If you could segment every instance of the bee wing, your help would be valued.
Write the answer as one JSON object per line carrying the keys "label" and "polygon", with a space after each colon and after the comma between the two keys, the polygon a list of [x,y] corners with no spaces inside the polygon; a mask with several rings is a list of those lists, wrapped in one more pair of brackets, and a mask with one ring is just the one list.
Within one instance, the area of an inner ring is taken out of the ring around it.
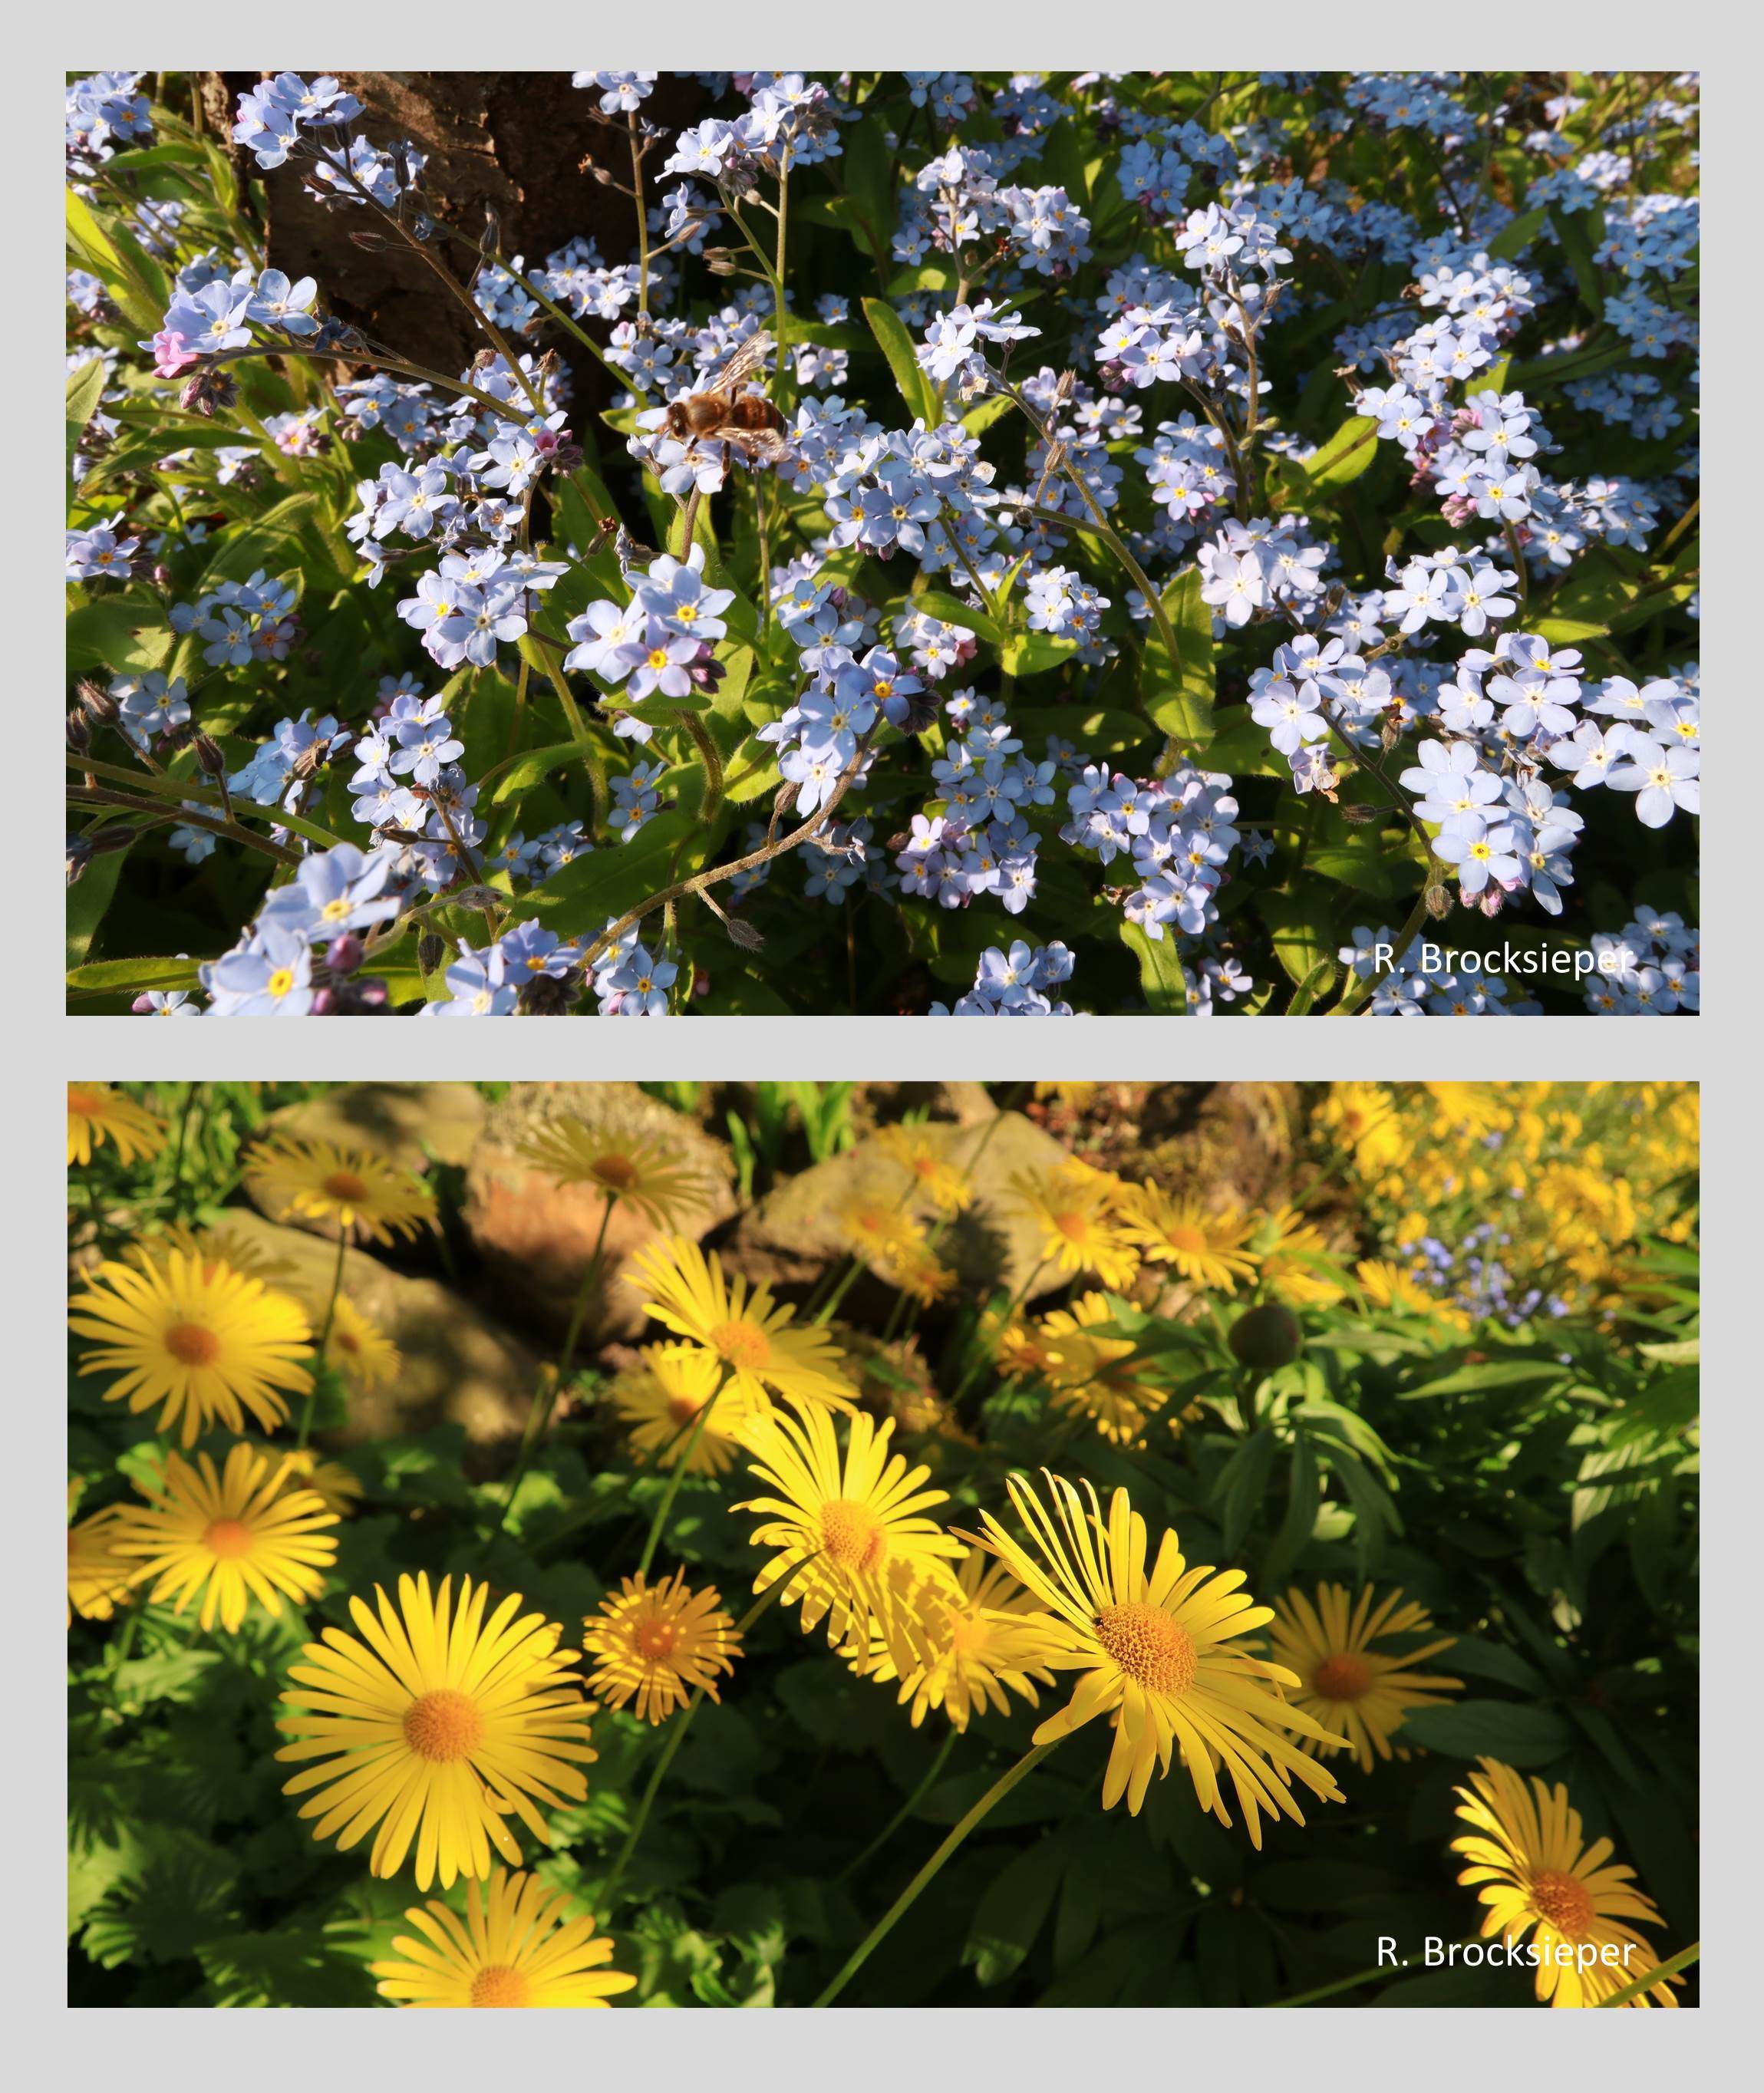
{"label": "bee wing", "polygon": [[713,390],[732,397],[761,368],[772,344],[772,337],[763,330],[743,340],[711,383]]}

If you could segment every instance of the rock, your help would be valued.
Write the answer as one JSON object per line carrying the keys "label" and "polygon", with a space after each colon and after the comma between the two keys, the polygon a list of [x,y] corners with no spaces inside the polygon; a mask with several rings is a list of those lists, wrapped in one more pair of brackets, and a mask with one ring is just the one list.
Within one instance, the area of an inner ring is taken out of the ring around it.
{"label": "rock", "polygon": [[483,1129],[487,1109],[478,1088],[470,1083],[362,1083],[330,1086],[311,1099],[283,1108],[270,1116],[266,1130],[304,1138],[323,1138],[369,1148],[420,1172],[431,1159],[444,1164],[462,1165],[470,1158]]}
{"label": "rock", "polygon": [[[691,1166],[705,1185],[705,1197],[683,1216],[678,1231],[696,1240],[734,1216],[733,1168],[726,1149],[695,1120],[649,1097],[634,1083],[518,1084],[493,1111],[467,1170],[463,1224],[488,1274],[514,1311],[531,1315],[559,1338],[565,1333],[600,1228],[605,1202],[597,1190],[559,1185],[520,1157],[517,1145],[527,1131],[549,1117],[574,1116],[612,1136],[648,1137]],[[662,1334],[648,1325],[641,1296],[622,1276],[633,1253],[663,1233],[622,1201],[608,1224],[601,1271],[589,1298],[578,1357],[609,1341]]]}
{"label": "rock", "polygon": [[[973,1181],[976,1198],[940,1235],[937,1254],[956,1271],[964,1287],[1016,1290],[1029,1281],[1029,1299],[1052,1289],[1058,1278],[1051,1266],[1041,1270],[1041,1232],[1017,1207],[1009,1181],[1018,1173],[1047,1171],[1070,1160],[1068,1150],[1021,1114],[994,1112],[982,1121],[959,1125],[930,1121],[922,1128]],[[782,1184],[740,1221],[721,1249],[726,1264],[789,1295],[800,1294],[846,1254],[851,1244],[839,1214],[848,1201],[866,1195],[897,1198],[902,1184],[899,1166],[867,1143],[823,1162]]]}
{"label": "rock", "polygon": [[[488,1445],[519,1437],[529,1415],[539,1364],[534,1355],[454,1292],[430,1279],[397,1272],[365,1252],[351,1248],[345,1255],[343,1288],[347,1297],[397,1346],[402,1358],[401,1371],[392,1382],[365,1392],[351,1391],[349,1427],[332,1436],[344,1444],[423,1432],[444,1421],[460,1424],[470,1442]],[[314,1321],[323,1315],[335,1269],[335,1246],[301,1229],[270,1222],[246,1208],[228,1209],[228,1225],[287,1268],[287,1276],[271,1281],[313,1303]]]}

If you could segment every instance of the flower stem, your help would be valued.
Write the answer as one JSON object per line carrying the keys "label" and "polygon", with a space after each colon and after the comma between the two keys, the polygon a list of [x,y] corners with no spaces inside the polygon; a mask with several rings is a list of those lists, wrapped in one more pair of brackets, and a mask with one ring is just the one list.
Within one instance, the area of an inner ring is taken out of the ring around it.
{"label": "flower stem", "polygon": [[843,1883],[861,1870],[869,1860],[886,1844],[895,1831],[910,1818],[936,1780],[951,1752],[959,1732],[951,1725],[925,1774],[885,1826],[834,1879]]}
{"label": "flower stem", "polygon": [[1626,2004],[1629,2000],[1664,1982],[1667,1978],[1700,1961],[1701,1946],[1700,1940],[1598,2003],[1601,2008],[1614,2008]]}
{"label": "flower stem", "polygon": [[336,1256],[330,1293],[317,1346],[316,1368],[305,1403],[296,1450],[303,1450],[307,1445],[315,1406],[319,1374],[325,1368],[328,1344],[341,1287],[349,1231],[340,1224]]}
{"label": "flower stem", "polygon": [[484,1541],[483,1552],[487,1554],[503,1531],[519,1487],[532,1458],[544,1438],[545,1422],[569,1374],[591,1292],[600,1270],[605,1242],[617,1194],[607,1194],[601,1221],[592,1255],[575,1298],[559,1363],[555,1371],[540,1367],[514,1471],[496,1522]]}
{"label": "flower stem", "polygon": [[[610,1908],[612,1897],[636,1848],[666,1772],[706,1692],[704,1686],[698,1687],[673,1729],[648,1782],[635,1816],[597,1900],[603,1910]],[[790,1581],[794,1571],[774,1579],[735,1627],[733,1636],[743,1636]]]}
{"label": "flower stem", "polygon": [[700,1440],[709,1415],[731,1377],[726,1368],[724,1377],[700,1412],[691,1434],[670,1474],[668,1485],[652,1521],[638,1566],[638,1577],[647,1576],[665,1530],[668,1517],[682,1480]]}
{"label": "flower stem", "polygon": [[1032,1748],[1004,1774],[956,1826],[812,2004],[817,2008],[833,2002],[943,1866],[991,1809],[1061,1741],[1056,1739]]}

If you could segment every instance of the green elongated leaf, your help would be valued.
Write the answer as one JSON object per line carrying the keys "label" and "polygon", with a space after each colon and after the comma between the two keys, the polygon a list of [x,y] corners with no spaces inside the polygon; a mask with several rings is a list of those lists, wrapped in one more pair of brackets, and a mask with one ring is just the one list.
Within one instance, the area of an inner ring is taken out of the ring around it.
{"label": "green elongated leaf", "polygon": [[911,609],[947,623],[959,625],[996,646],[1002,644],[1005,636],[996,622],[984,610],[969,606],[947,592],[930,588],[915,592],[909,600]]}
{"label": "green elongated leaf", "polygon": [[[536,918],[563,935],[597,936],[606,923],[703,864],[712,838],[693,811],[679,806],[654,815],[629,843],[604,845],[577,858],[551,875],[542,887],[516,904],[517,918]],[[689,778],[699,775],[694,769],[683,774]]]}
{"label": "green elongated leaf", "polygon": [[1489,245],[1488,253],[1493,262],[1512,261],[1534,239],[1550,217],[1548,206],[1541,206],[1516,216]]}
{"label": "green elongated leaf", "polygon": [[1377,450],[1377,422],[1374,417],[1350,414],[1310,458],[1302,462],[1285,460],[1283,470],[1298,475],[1302,483],[1300,500],[1307,491],[1314,492],[1346,485],[1360,476],[1373,463]]}
{"label": "green elongated leaf", "polygon": [[550,773],[574,760],[581,760],[582,752],[578,743],[571,741],[544,746],[518,755],[499,774],[496,774],[496,782],[491,795],[492,804],[500,805],[541,782]]}
{"label": "green elongated leaf", "polygon": [[70,673],[104,667],[119,671],[157,668],[163,665],[176,644],[176,637],[163,622],[163,613],[154,603],[128,596],[104,596],[77,606],[67,617],[65,626],[65,659]]}
{"label": "green elongated leaf", "polygon": [[1333,960],[1338,942],[1332,926],[1328,909],[1322,896],[1313,890],[1298,897],[1274,892],[1261,896],[1258,906],[1269,930],[1276,959],[1295,986],[1301,987],[1319,967]]}
{"label": "green elongated leaf", "polygon": [[1320,1502],[1320,1479],[1315,1452],[1307,1436],[1295,1440],[1289,1462],[1287,1510],[1263,1563],[1262,1575],[1264,1585],[1272,1588],[1288,1575],[1313,1535]]}
{"label": "green elongated leaf", "polygon": [[1043,632],[1027,632],[1012,635],[1001,648],[1001,663],[1007,673],[1021,678],[1064,665],[1075,657],[1078,650],[1077,641]]}
{"label": "green elongated leaf", "polygon": [[1177,577],[1163,592],[1159,600],[1177,640],[1181,665],[1172,670],[1160,632],[1148,636],[1143,669],[1146,713],[1163,732],[1192,748],[1208,739],[1212,734],[1216,671],[1211,609],[1201,600],[1202,578],[1198,568],[1190,568]]}
{"label": "green elongated leaf", "polygon": [[1464,1700],[1450,1705],[1413,1710],[1404,1718],[1404,1740],[1451,1757],[1470,1761],[1487,1755],[1517,1767],[1545,1766],[1573,1748],[1574,1732],[1567,1720],[1553,1710],[1521,1703],[1486,1700]]}
{"label": "green elongated leaf", "polygon": [[1161,939],[1152,940],[1139,925],[1124,921],[1118,926],[1121,941],[1138,960],[1142,988],[1153,1014],[1185,1016],[1190,1014],[1188,984],[1176,947],[1176,938],[1167,932]]}
{"label": "green elongated leaf", "polygon": [[66,964],[71,970],[84,962],[99,925],[115,895],[128,852],[126,848],[106,853],[93,859],[67,895],[65,924],[66,937]]}
{"label": "green elongated leaf", "polygon": [[970,434],[978,436],[1009,414],[1013,403],[1007,395],[993,394],[961,416],[962,427]]}
{"label": "green elongated leaf", "polygon": [[940,420],[934,388],[917,362],[912,339],[901,319],[891,306],[877,298],[865,298],[862,302],[865,316],[884,355],[909,414],[922,420],[927,428],[935,428]]}
{"label": "green elongated leaf", "polygon": [[138,271],[136,257],[145,258],[137,242],[127,241],[132,254],[102,224],[85,199],[69,188],[66,195],[67,242],[87,268],[100,278],[117,307],[131,324],[149,336],[159,328],[166,308],[163,275],[154,265],[160,290],[156,297],[152,278]]}
{"label": "green elongated leaf", "polygon": [[1604,239],[1606,228],[1602,206],[1595,206],[1575,214],[1554,208],[1550,213],[1551,221],[1573,274],[1584,305],[1596,320],[1604,318],[1603,287],[1593,252]]}
{"label": "green elongated leaf", "polygon": [[85,429],[97,410],[105,381],[105,366],[102,358],[94,357],[82,363],[66,380],[66,459],[71,481],[72,462]]}
{"label": "green elongated leaf", "polygon": [[1068,1850],[1058,1838],[1043,1838],[1012,1860],[995,1878],[974,1912],[962,1952],[962,1964],[974,1967],[977,1982],[983,1987],[998,1984],[1013,1974],[1028,1956],[1047,1921],[1069,1857]]}
{"label": "green elongated leaf", "polygon": [[1523,1656],[1506,1645],[1474,1636],[1460,1636],[1448,1650],[1439,1654],[1437,1668],[1447,1674],[1459,1673],[1475,1677],[1492,1679],[1524,1693],[1540,1696],[1548,1692],[1546,1679]]}
{"label": "green elongated leaf", "polygon": [[1214,1494],[1222,1510],[1224,1549],[1228,1558],[1235,1554],[1255,1516],[1281,1445],[1272,1430],[1263,1427],[1240,1445],[1221,1473]]}
{"label": "green elongated leaf", "polygon": [[86,963],[72,967],[66,977],[69,995],[91,996],[140,994],[148,990],[193,990],[197,985],[197,962],[192,958],[148,957]]}
{"label": "green elongated leaf", "polygon": [[301,583],[308,578],[303,570],[313,564],[330,565],[328,552],[310,525],[316,516],[319,496],[310,491],[288,495],[264,513],[224,533],[220,547],[203,576],[202,592],[211,591],[221,579],[242,580],[260,570]]}
{"label": "green elongated leaf", "polygon": [[1307,1015],[1319,999],[1328,995],[1333,988],[1336,973],[1335,963],[1324,960],[1315,967],[1296,990],[1285,1014],[1294,1016]]}

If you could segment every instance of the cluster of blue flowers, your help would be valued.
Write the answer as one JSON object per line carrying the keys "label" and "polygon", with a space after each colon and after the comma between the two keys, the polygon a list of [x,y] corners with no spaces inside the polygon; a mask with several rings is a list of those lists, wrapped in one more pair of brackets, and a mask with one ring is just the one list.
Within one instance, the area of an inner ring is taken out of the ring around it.
{"label": "cluster of blue flowers", "polygon": [[[740,475],[770,474],[794,507],[787,556],[761,578],[760,630],[694,541],[681,558],[612,539],[623,587],[566,618],[559,672],[591,679],[597,717],[638,748],[711,711],[738,646],[766,653],[765,713],[746,700],[753,737],[776,757],[779,800],[739,854],[761,855],[790,806],[808,899],[1030,908],[1043,881],[1042,808],[1065,805],[1058,841],[1103,870],[1103,899],[1150,941],[1173,940],[1193,1011],[1252,995],[1224,890],[1273,847],[1239,820],[1263,783],[1185,760],[1173,742],[1148,778],[1050,735],[1038,759],[1012,727],[1016,678],[1059,665],[1069,692],[1096,694],[1136,644],[1161,675],[1172,587],[1209,614],[1226,698],[1244,692],[1294,793],[1332,800],[1352,767],[1388,784],[1434,909],[1562,911],[1597,790],[1626,795],[1649,830],[1699,812],[1699,685],[1694,661],[1634,682],[1550,637],[1549,596],[1593,552],[1647,554],[1693,485],[1696,317],[1681,288],[1699,236],[1695,201],[1645,186],[1647,119],[1690,115],[1665,100],[1585,154],[1567,142],[1572,97],[1548,102],[1522,219],[1487,182],[1459,195],[1449,176],[1488,118],[1454,73],[1353,74],[1300,118],[1259,115],[1220,130],[1137,106],[1115,78],[1084,74],[1056,93],[1033,74],[986,93],[961,72],[908,74],[918,150],[894,134],[893,306],[917,340],[901,391],[928,409],[882,419],[847,398],[848,301],[830,292],[806,323],[785,285],[759,281],[696,318],[684,302],[690,257],[726,275],[732,240],[795,171],[837,157],[859,110],[797,72],[701,76],[745,106],[665,137],[644,115],[659,75],[591,70],[572,78],[633,159],[644,246],[630,259],[574,239],[535,266],[484,251],[470,295],[501,340],[451,381],[381,370],[262,422],[274,449],[296,460],[379,434],[392,442],[345,525],[370,589],[399,568],[396,612],[444,674],[540,661],[546,597],[589,552],[544,561],[529,546],[534,496],[578,464],[566,373],[540,343],[558,315],[605,330],[603,358],[630,386],[610,414],[635,467],[691,510]],[[319,774],[346,748],[367,852],[338,890],[377,908],[367,943],[436,900],[538,883],[588,850],[628,845],[663,808],[668,762],[639,760],[599,794],[603,823],[492,838],[445,705],[403,678],[364,733],[330,714],[284,718],[225,783],[236,798],[297,815]],[[202,412],[228,403],[228,364],[245,355],[375,351],[323,310],[317,283],[210,249],[176,266],[152,362]],[[648,1014],[696,991],[696,977],[614,925],[570,940],[529,921],[459,952],[439,1013],[561,1008],[594,991],[603,1012]],[[363,136],[360,105],[333,80],[280,73],[240,98],[233,136],[266,171],[293,162],[328,200],[421,219],[422,154]],[[1333,333],[1350,418],[1327,456],[1279,424],[1281,324],[1299,322],[1324,355],[1341,283],[1377,267],[1399,271],[1402,297]],[[285,661],[300,630],[293,581],[258,573],[169,606],[170,623],[219,672]],[[1377,1015],[1523,1012],[1502,972],[1423,967],[1426,943],[1384,927],[1342,950]],[[274,1007],[365,1008],[356,970],[309,940],[305,970],[289,958],[297,925],[267,904],[241,949],[204,973],[217,1012],[289,977]],[[1306,489],[1332,485],[1357,420],[1411,498],[1378,587],[1307,507]],[[674,404],[708,386],[765,330],[767,370],[795,374],[782,437],[765,454],[675,429]],[[1299,146],[1363,128],[1417,135],[1448,173],[1415,210],[1291,172]],[[1630,925],[1584,990],[1592,1010],[1696,1008],[1695,950],[1640,938]],[[1572,280],[1562,219],[1597,219],[1578,256],[1622,277],[1595,336],[1559,335],[1515,379],[1522,331]],[[69,90],[68,154],[77,171],[152,131],[137,75],[111,74]],[[987,954],[956,1014],[1038,1014],[1074,965],[1064,944]],[[183,678],[113,682],[120,729],[142,751],[176,748],[199,726]],[[1112,179],[1076,193],[1034,163],[1077,98],[1115,140]],[[1561,415],[1588,415],[1651,448],[1647,476],[1559,470]],[[129,582],[144,564],[126,510],[67,534],[70,579]],[[1126,222],[1142,244],[1064,315],[1059,288]],[[947,686],[981,644],[1000,648],[1005,694]],[[211,448],[217,487],[262,470],[261,446]],[[175,262],[180,212],[157,205],[141,240]],[[767,886],[769,860],[730,880],[737,908]],[[898,836],[876,810],[924,793]],[[193,860],[215,845],[196,825],[174,837]],[[98,310],[102,286],[69,280],[77,309]],[[1124,556],[1099,586],[1098,540]],[[1265,75],[1280,89],[1338,76]],[[1073,362],[1038,361],[1052,334]]]}

